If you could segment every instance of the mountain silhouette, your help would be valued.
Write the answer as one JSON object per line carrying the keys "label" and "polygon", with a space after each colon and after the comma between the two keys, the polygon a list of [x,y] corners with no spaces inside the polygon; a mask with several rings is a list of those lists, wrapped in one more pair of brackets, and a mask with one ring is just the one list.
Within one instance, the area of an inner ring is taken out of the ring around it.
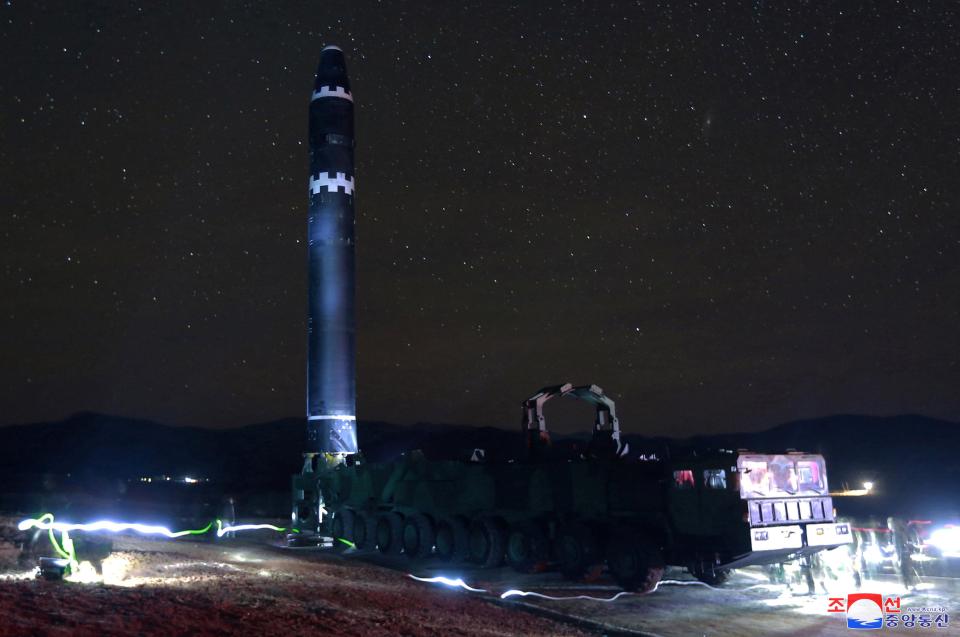
{"label": "mountain silhouette", "polygon": [[[33,489],[51,476],[69,476],[74,483],[92,485],[135,480],[146,476],[197,477],[235,489],[283,491],[288,488],[290,476],[301,469],[305,433],[303,418],[290,418],[224,430],[169,426],[145,420],[82,412],[60,421],[0,427],[0,474],[7,492]],[[842,509],[854,511],[871,507],[882,511],[958,515],[960,486],[960,424],[916,415],[885,417],[841,415],[786,423],[764,431],[696,436],[677,440],[624,431],[623,439],[631,445],[632,455],[648,450],[673,459],[710,449],[748,449],[760,452],[806,451],[825,455],[832,491],[846,483],[855,488],[868,479],[877,485],[876,497],[844,500]],[[522,456],[522,437],[518,431],[499,428],[422,423],[410,425],[360,421],[359,442],[367,462],[388,461],[414,449],[422,449],[428,458],[468,457],[474,448],[484,448],[489,460]],[[555,437],[558,448],[573,454],[586,441],[586,434]]]}

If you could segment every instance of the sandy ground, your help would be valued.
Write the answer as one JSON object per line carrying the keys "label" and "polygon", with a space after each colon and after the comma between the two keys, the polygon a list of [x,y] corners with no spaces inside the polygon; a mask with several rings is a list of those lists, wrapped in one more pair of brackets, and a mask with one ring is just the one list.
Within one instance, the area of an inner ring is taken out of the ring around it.
{"label": "sandy ground", "polygon": [[[118,536],[103,571],[113,583],[46,582],[29,576],[29,564],[18,563],[19,553],[10,543],[10,533],[0,525],[0,635],[244,635],[301,632],[335,635],[521,635],[634,634],[667,637],[710,635],[715,637],[850,635],[843,614],[826,613],[828,594],[792,595],[786,587],[771,585],[757,569],[742,570],[721,590],[694,584],[681,572],[668,572],[666,582],[650,595],[625,595],[612,602],[597,601],[614,596],[618,590],[602,579],[590,584],[572,584],[551,573],[521,577],[508,569],[452,571],[375,555],[286,549],[269,545],[277,536],[266,535],[213,542],[186,540],[160,541]],[[890,577],[863,586],[866,591],[902,595],[904,606],[944,606],[950,611],[960,610],[960,587],[957,579],[927,578],[921,591],[906,592]],[[488,592],[475,593],[412,580],[405,570],[420,576],[461,577],[470,585]],[[949,628],[885,628],[886,634],[960,634],[960,617]],[[597,600],[552,600],[529,596],[500,600],[500,594],[514,588],[559,597],[587,595]]]}

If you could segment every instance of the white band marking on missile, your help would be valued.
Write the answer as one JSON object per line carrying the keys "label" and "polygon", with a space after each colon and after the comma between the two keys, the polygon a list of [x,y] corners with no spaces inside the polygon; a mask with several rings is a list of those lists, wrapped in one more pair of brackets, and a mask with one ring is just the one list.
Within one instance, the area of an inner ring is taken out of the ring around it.
{"label": "white band marking on missile", "polygon": [[345,173],[340,172],[334,173],[328,173],[320,172],[316,177],[310,176],[309,188],[310,194],[319,194],[322,188],[326,186],[327,192],[336,193],[340,187],[344,188],[345,193],[349,195],[353,194],[354,188],[354,177],[347,177]]}
{"label": "white band marking on missile", "polygon": [[334,420],[355,421],[357,416],[340,415],[317,415],[313,416],[308,416],[308,420]]}
{"label": "white band marking on missile", "polygon": [[344,99],[353,102],[352,93],[343,87],[335,86],[333,88],[326,86],[322,86],[321,88],[313,93],[311,101],[325,97],[334,97]]}

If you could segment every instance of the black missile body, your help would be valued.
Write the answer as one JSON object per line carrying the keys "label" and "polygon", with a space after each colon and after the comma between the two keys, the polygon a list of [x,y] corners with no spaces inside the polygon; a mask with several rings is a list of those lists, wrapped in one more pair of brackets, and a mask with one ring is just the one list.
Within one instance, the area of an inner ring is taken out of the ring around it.
{"label": "black missile body", "polygon": [[356,453],[355,335],[354,174],[354,135],[353,102],[343,52],[335,45],[322,49],[309,111],[309,141],[310,163],[308,228],[309,278],[307,401],[307,452]]}

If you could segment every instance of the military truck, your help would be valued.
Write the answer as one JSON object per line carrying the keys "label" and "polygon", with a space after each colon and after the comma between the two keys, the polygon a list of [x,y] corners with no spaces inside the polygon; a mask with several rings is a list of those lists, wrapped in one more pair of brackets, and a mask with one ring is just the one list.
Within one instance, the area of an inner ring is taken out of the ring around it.
{"label": "military truck", "polygon": [[[713,585],[722,584],[731,569],[752,564],[783,562],[851,542],[850,526],[836,522],[822,456],[792,452],[774,455],[719,450],[669,458],[651,454],[632,454],[622,441],[614,402],[596,385],[575,387],[569,383],[544,388],[523,402],[523,446],[515,459],[490,461],[480,449],[461,460],[430,460],[416,450],[388,463],[365,463],[359,455],[334,464],[320,453],[306,459],[303,472],[293,477],[293,524],[327,534],[363,549],[495,568],[505,562],[522,573],[556,567],[568,578],[577,579],[606,567],[618,584],[628,591],[651,590],[661,578],[666,565],[685,566],[694,577]],[[584,400],[597,407],[593,433],[581,448],[552,444],[543,413],[545,402],[563,396]],[[319,516],[321,505],[329,515]]]}

